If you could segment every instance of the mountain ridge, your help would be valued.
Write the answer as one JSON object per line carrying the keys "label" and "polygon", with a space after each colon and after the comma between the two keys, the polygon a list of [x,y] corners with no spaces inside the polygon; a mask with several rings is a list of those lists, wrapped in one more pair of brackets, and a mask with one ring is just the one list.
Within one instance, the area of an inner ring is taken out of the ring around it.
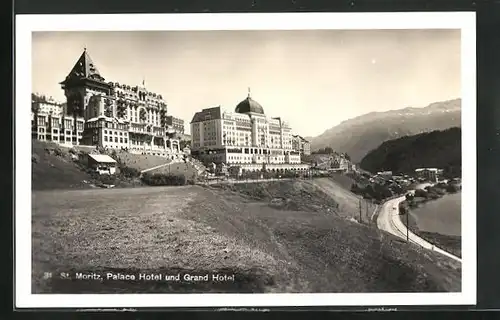
{"label": "mountain ridge", "polygon": [[432,103],[423,108],[409,107],[381,112],[372,112],[343,121],[339,124],[325,131],[321,135],[314,137],[306,137],[311,143],[311,151],[326,147],[330,147],[339,152],[347,153],[355,163],[359,162],[367,153],[376,148],[385,141],[405,136],[438,130],[443,130],[452,127],[461,127],[461,98]]}

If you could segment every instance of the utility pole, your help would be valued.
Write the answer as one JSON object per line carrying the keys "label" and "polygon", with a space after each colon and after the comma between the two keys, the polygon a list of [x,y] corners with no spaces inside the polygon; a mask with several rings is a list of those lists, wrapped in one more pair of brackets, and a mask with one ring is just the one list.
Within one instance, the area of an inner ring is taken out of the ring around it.
{"label": "utility pole", "polygon": [[409,218],[409,210],[406,210],[406,221],[407,237],[407,242],[409,242],[409,222],[408,224]]}
{"label": "utility pole", "polygon": [[362,214],[361,203],[361,199],[359,199],[359,221],[361,224],[362,220]]}
{"label": "utility pole", "polygon": [[369,210],[368,201],[366,204],[366,216],[369,223],[369,216],[370,218]]}

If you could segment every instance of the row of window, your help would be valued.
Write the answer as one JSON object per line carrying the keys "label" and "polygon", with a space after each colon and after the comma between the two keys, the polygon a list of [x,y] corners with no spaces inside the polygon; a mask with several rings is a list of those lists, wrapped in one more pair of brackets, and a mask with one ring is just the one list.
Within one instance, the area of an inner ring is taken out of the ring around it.
{"label": "row of window", "polygon": [[[39,134],[37,138],[39,139],[37,140],[44,141],[49,140],[58,142],[60,141],[59,136],[52,136],[47,139],[46,135],[44,134]],[[72,142],[76,142],[76,137],[65,137],[65,139],[61,139],[61,141]]]}
{"label": "row of window", "polygon": [[[112,135],[127,136],[128,133],[126,132],[113,131],[109,130],[109,134]],[[104,134],[108,134],[108,130],[104,130]]]}
{"label": "row of window", "polygon": [[[121,138],[119,138],[115,136],[114,138],[114,142],[116,143],[120,142],[118,143],[128,143],[128,139],[126,138],[119,137]],[[108,142],[113,142],[113,137],[109,137],[109,139],[108,140],[108,136],[104,136],[104,141],[106,142],[110,141]],[[97,136],[93,136],[96,137],[97,139]]]}
{"label": "row of window", "polygon": [[159,103],[160,101],[160,99],[154,99],[146,98],[146,93],[140,92],[136,94],[134,93],[130,93],[126,91],[116,91],[118,97],[127,97],[143,101]]}
{"label": "row of window", "polygon": [[[57,129],[53,129],[52,132],[52,134],[63,134],[63,132],[61,132]],[[38,133],[46,133],[46,132],[45,128],[38,128]],[[65,130],[64,134],[67,135],[71,135],[74,133],[70,130]],[[77,133],[80,135],[83,133],[81,131]],[[48,131],[47,133],[49,133]]]}
{"label": "row of window", "polygon": [[[46,118],[40,117],[38,119],[38,126],[45,126],[48,124],[45,119]],[[72,123],[73,124],[71,120],[65,120],[65,127],[67,128],[71,128],[73,127]],[[83,131],[84,123],[82,122],[77,122],[77,130]],[[52,119],[52,126],[55,127],[59,127],[60,123],[59,123],[58,119]]]}

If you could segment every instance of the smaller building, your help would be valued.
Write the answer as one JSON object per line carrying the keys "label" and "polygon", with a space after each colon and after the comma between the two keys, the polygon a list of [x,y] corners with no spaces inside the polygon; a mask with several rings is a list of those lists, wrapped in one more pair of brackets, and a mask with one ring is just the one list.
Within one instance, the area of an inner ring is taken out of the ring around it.
{"label": "smaller building", "polygon": [[299,135],[293,135],[292,138],[292,147],[294,150],[299,152],[304,155],[310,155],[311,151],[310,142],[306,140],[306,139]]}
{"label": "smaller building", "polygon": [[389,179],[393,178],[392,175],[393,175],[392,171],[383,171],[381,172],[377,172],[377,175],[383,178]]}
{"label": "smaller building", "polygon": [[166,124],[170,127],[174,129],[177,133],[184,134],[184,120],[171,116],[167,116],[166,119]]}
{"label": "smaller building", "polygon": [[55,116],[60,116],[64,114],[65,104],[62,103],[55,100],[51,97],[40,96],[33,94],[32,97],[32,111],[36,113],[51,114]]}
{"label": "smaller building", "polygon": [[102,174],[115,174],[116,172],[116,166],[117,162],[114,159],[107,155],[97,154],[88,154],[87,162],[87,166],[92,169],[94,169],[97,173]]}
{"label": "smaller building", "polygon": [[418,178],[428,180],[432,182],[437,182],[439,178],[439,175],[444,171],[436,168],[419,168],[415,170],[415,172]]}

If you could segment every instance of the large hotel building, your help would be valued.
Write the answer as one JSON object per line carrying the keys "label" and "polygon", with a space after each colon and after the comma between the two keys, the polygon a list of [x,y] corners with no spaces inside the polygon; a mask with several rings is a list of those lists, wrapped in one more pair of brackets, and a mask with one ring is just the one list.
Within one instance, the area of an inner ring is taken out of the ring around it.
{"label": "large hotel building", "polygon": [[229,166],[237,166],[253,171],[261,169],[264,163],[271,170],[277,169],[306,170],[309,166],[301,163],[300,151],[294,150],[292,144],[292,134],[290,126],[279,117],[267,117],[261,105],[252,99],[249,94],[247,98],[239,103],[236,107],[235,112],[225,112],[219,107],[207,108],[195,114],[191,122],[191,153],[206,163],[225,164]]}
{"label": "large hotel building", "polygon": [[176,132],[183,132],[183,121],[167,115],[167,105],[161,94],[148,91],[143,82],[143,86],[132,86],[115,82],[108,82],[101,76],[85,49],[66,79],[60,83],[67,100],[65,106],[48,110],[46,101],[32,101],[32,128],[33,138],[57,142],[62,144],[99,146],[111,148],[125,148],[134,153],[152,154],[164,156],[178,156],[180,152],[179,140],[173,138]]}

